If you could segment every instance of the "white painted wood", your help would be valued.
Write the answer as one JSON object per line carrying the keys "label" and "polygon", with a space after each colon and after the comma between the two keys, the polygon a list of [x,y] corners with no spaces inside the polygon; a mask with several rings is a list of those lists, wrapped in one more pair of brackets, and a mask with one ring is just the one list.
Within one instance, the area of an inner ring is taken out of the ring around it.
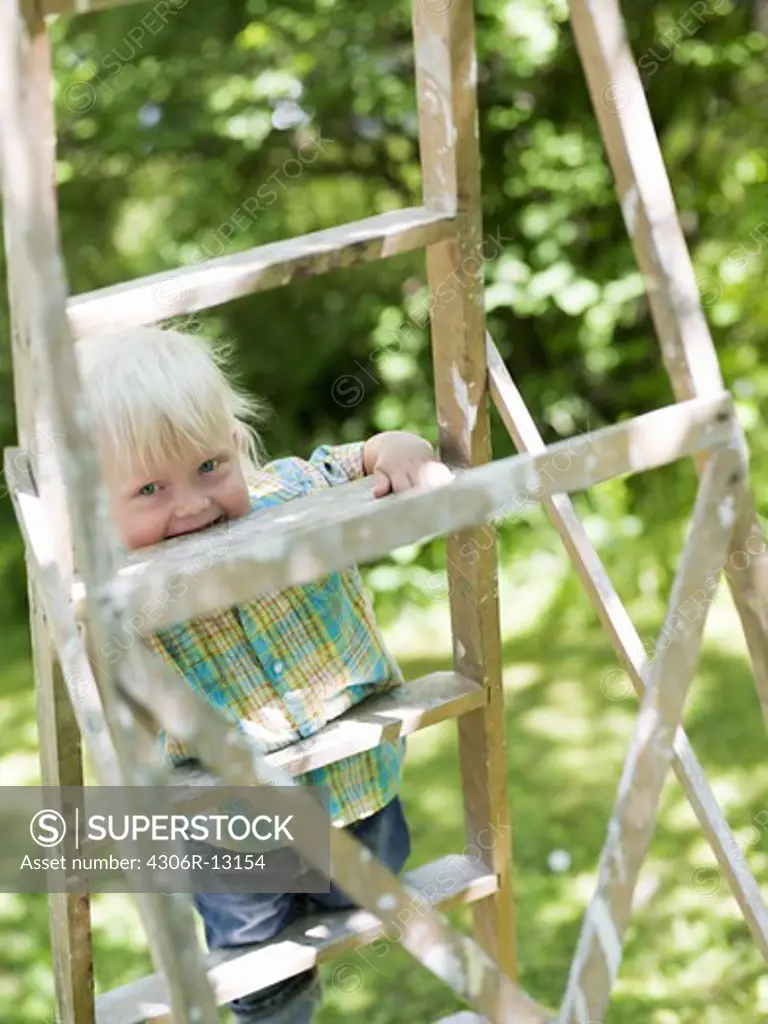
{"label": "white painted wood", "polygon": [[559,1017],[559,1024],[581,1024],[586,1013],[590,1019],[602,1021],[621,962],[623,937],[628,926],[635,887],[654,829],[659,800],[673,752],[673,742],[698,658],[707,611],[714,595],[744,491],[745,467],[738,447],[716,451],[704,469],[689,534],[676,577],[665,622],[656,647],[656,653],[624,768],[601,857],[597,888],[585,914]]}
{"label": "white painted wood", "polygon": [[[328,961],[350,954],[348,977],[365,970],[365,960],[354,955],[355,950],[378,939],[382,943],[394,944],[402,925],[392,913],[381,919],[360,909],[313,915],[292,925],[275,941],[256,948],[210,954],[208,971],[219,1005]],[[496,878],[474,861],[460,855],[449,855],[404,874],[403,883],[414,896],[414,907],[429,906],[442,909],[488,898],[496,889]],[[162,1018],[168,1011],[167,986],[161,975],[153,974],[97,997],[97,1024],[136,1024]],[[335,969],[341,972],[343,964]]]}
{"label": "white painted wood", "polygon": [[[412,10],[420,152],[424,203],[428,208],[457,211],[456,239],[429,246],[426,255],[430,332],[439,448],[442,460],[464,468],[485,464],[492,459],[490,413],[485,384],[483,266],[496,247],[486,236],[482,221],[474,6],[472,0],[435,4],[414,0]],[[500,839],[481,851],[485,865],[500,878],[495,898],[473,907],[473,930],[478,941],[510,978],[517,978],[517,940],[515,918],[513,845],[509,795],[497,575],[497,554],[492,531],[484,522],[475,522],[472,529],[446,535],[445,568],[453,636],[453,657],[455,669],[483,684],[487,694],[486,708],[462,718],[457,734],[466,842],[482,848],[479,838],[490,827],[495,828]]]}
{"label": "white painted wood", "polygon": [[490,1024],[487,1018],[483,1017],[468,1011],[464,1011],[447,1018],[443,1018],[436,1024]]}
{"label": "white painted wood", "polygon": [[[117,566],[117,547],[112,540],[99,474],[98,459],[81,401],[73,341],[67,325],[65,308],[66,284],[48,172],[50,143],[46,127],[35,114],[25,56],[41,28],[36,14],[28,22],[16,0],[0,4],[0,159],[2,163],[3,207],[14,260],[17,315],[28,333],[32,358],[36,367],[41,409],[56,441],[49,460],[66,498],[64,513],[71,525],[74,561],[91,587],[87,600],[89,618],[98,641],[120,619],[114,601],[94,602],[100,583],[110,578]],[[165,900],[161,894],[137,891],[142,883],[129,871],[127,885],[134,896],[143,922],[155,965],[167,972],[177,1024],[217,1024],[216,1006],[201,967],[203,954],[194,928],[193,908],[184,902]],[[107,729],[114,747],[120,781],[129,786],[155,781],[167,770],[160,760],[146,764],[134,757],[139,741],[130,708],[121,698],[120,678],[137,671],[137,659],[131,654],[98,676],[104,716],[94,724],[95,730]],[[55,524],[58,510],[50,508],[50,521]],[[65,565],[56,570],[65,578]],[[57,561],[63,553],[56,547]]]}
{"label": "white painted wood", "polygon": [[[719,805],[682,726],[675,735],[672,767],[686,794],[748,925],[752,936],[764,958],[768,961],[768,912],[756,880]],[[646,690],[646,678],[649,667],[642,641],[567,495],[556,495],[544,501],[545,511],[555,527],[636,693],[642,697]],[[544,450],[544,443],[492,339],[488,335],[489,386],[500,415],[519,451],[534,454]]]}
{"label": "white painted wood", "polygon": [[151,324],[176,316],[206,309],[256,292],[283,286],[300,277],[312,276],[408,252],[455,234],[454,219],[448,213],[415,207],[385,213],[336,227],[260,246],[247,251],[219,257],[78,295],[69,300],[67,310],[71,328],[77,337]]}
{"label": "white painted wood", "polygon": [[[105,590],[132,618],[139,633],[158,629],[315,578],[325,573],[385,555],[397,547],[514,515],[551,495],[584,489],[620,474],[647,470],[728,441],[734,430],[729,396],[681,403],[551,446],[537,456],[520,455],[455,473],[453,481],[434,489],[421,488],[374,500],[369,479],[365,479],[252,514],[248,518],[134,554]],[[76,608],[80,608],[85,590],[79,585],[73,592]]]}
{"label": "white painted wood", "polygon": [[[695,272],[679,219],[674,198],[637,63],[631,49],[618,0],[569,0],[572,28],[637,262],[645,280],[646,290],[667,373],[677,401],[719,393],[724,385],[715,347],[702,304]],[[740,567],[725,573],[741,620],[753,666],[756,686],[765,724],[768,729],[768,546],[757,517],[754,498],[751,492],[744,501],[734,533],[729,557]],[[700,471],[707,457],[701,456],[696,462]],[[750,553],[743,565],[745,551]]]}

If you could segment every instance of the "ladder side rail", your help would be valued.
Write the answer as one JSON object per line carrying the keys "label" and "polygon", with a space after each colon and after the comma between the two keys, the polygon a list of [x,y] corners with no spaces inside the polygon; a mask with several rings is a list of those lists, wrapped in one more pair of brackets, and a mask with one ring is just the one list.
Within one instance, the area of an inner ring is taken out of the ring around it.
{"label": "ladder side rail", "polygon": [[[643,697],[602,851],[596,889],[585,913],[559,1017],[559,1024],[581,1024],[585,1019],[602,1020],[621,964],[623,941],[640,870],[652,838],[661,794],[672,757],[674,740],[700,652],[705,620],[727,552],[740,502],[744,496],[745,468],[739,440],[731,447],[718,450],[708,462],[701,477],[690,529],[677,572],[646,691]],[[682,609],[697,595],[702,595],[699,614],[689,621]]]}
{"label": "ladder side rail", "polygon": [[[68,522],[62,499],[62,484],[52,452],[57,439],[46,416],[35,381],[33,353],[19,293],[23,286],[16,263],[21,256],[14,241],[20,227],[16,224],[17,212],[7,205],[3,213],[11,330],[11,345],[17,431],[20,448],[14,457],[20,468],[30,467],[50,505],[61,510],[61,514],[51,518],[56,534],[55,557],[69,588],[72,582],[72,561]],[[64,673],[48,631],[42,598],[31,573],[27,577],[32,663],[36,692],[36,716],[41,784],[47,787],[82,786],[84,780],[81,738],[68,696]],[[82,1024],[93,1024],[95,1017],[90,893],[48,892],[47,899],[57,1018]],[[55,223],[57,216],[55,189],[55,121],[52,100],[50,42],[41,18],[31,16],[29,44],[22,56],[22,72],[29,88],[29,104],[44,142],[40,148],[42,182],[39,198],[44,205],[45,216]]]}
{"label": "ladder side rail", "polygon": [[[723,380],[709,326],[701,305],[697,281],[677,212],[674,197],[638,69],[629,44],[618,0],[570,0],[571,24],[635,256],[645,280],[651,312],[660,343],[663,360],[677,400],[717,393],[723,389]],[[741,620],[753,666],[758,697],[768,729],[768,547],[758,521],[753,495],[749,492],[740,511],[728,557],[735,571],[725,573]],[[749,554],[745,565],[740,565],[745,552]],[[697,460],[700,472],[705,459]]]}
{"label": "ladder side rail", "polygon": [[[120,610],[113,602],[97,600],[98,582],[109,577],[117,563],[117,544],[112,540],[96,455],[86,413],[81,402],[75,352],[65,315],[66,288],[49,178],[44,173],[46,140],[42,140],[25,85],[23,55],[45,26],[35,15],[27,22],[17,2],[0,5],[0,122],[5,206],[13,211],[10,232],[17,276],[15,293],[30,340],[33,362],[41,385],[39,403],[57,437],[49,455],[61,478],[73,544],[70,551],[93,588],[88,603],[89,617],[97,642],[121,624]],[[190,900],[170,899],[160,893],[134,893],[155,961],[167,969],[173,995],[174,1012],[180,1024],[215,1024],[219,1014],[204,971],[204,960],[194,928],[194,911]],[[168,773],[165,764],[143,765],[134,760],[137,736],[130,707],[118,697],[120,678],[137,670],[137,660],[129,651],[114,667],[114,675],[102,666],[97,674],[106,721],[119,758],[119,784],[139,785],[158,780]],[[131,872],[129,881],[142,885]]]}
{"label": "ladder side rail", "polygon": [[[76,621],[64,579],[56,559],[50,519],[35,492],[28,469],[19,457],[19,449],[5,449],[4,472],[20,532],[25,545],[28,572],[38,594],[41,609],[64,676],[77,684],[76,693],[67,690],[78,737],[84,739],[97,776],[102,785],[119,786],[121,781],[116,751],[106,723],[100,694],[84,639]],[[147,751],[143,748],[136,756],[143,757]]]}
{"label": "ladder side rail", "polygon": [[[425,205],[429,208],[456,210],[456,238],[429,246],[426,257],[432,354],[440,452],[444,460],[465,467],[487,463],[492,459],[484,345],[483,248],[476,86],[477,64],[472,0],[458,0],[439,7],[414,0],[412,7],[420,150]],[[496,546],[487,540],[488,516],[482,525],[451,534],[445,542],[455,670],[484,684],[488,697],[486,706],[458,721],[459,755],[467,838],[500,880],[495,897],[473,907],[474,929],[480,944],[510,978],[517,978],[517,962],[512,851],[502,677]]]}

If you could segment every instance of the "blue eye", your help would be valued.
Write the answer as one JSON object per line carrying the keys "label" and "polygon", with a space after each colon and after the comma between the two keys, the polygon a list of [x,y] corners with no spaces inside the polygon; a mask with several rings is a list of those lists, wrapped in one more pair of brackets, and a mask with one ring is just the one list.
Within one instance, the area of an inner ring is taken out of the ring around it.
{"label": "blue eye", "polygon": [[200,467],[200,471],[204,473],[209,473],[216,469],[219,464],[219,460],[215,458],[206,460],[202,463]]}

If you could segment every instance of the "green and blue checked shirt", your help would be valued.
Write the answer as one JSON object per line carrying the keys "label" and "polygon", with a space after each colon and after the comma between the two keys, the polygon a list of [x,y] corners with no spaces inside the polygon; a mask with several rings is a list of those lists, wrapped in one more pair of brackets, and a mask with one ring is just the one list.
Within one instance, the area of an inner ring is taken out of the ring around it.
{"label": "green and blue checked shirt", "polygon": [[[161,654],[204,699],[271,752],[312,735],[354,705],[373,694],[389,691],[403,681],[397,665],[382,642],[368,596],[357,569],[337,572],[230,609],[178,624],[148,638],[151,647]],[[329,787],[331,820],[343,826],[373,814],[394,798],[400,787],[405,744],[401,738],[296,777],[299,783]],[[275,505],[364,476],[362,443],[318,447],[306,461],[295,457],[276,460],[263,467],[250,487],[252,511]],[[161,732],[166,755],[173,764],[193,756],[176,738]]]}

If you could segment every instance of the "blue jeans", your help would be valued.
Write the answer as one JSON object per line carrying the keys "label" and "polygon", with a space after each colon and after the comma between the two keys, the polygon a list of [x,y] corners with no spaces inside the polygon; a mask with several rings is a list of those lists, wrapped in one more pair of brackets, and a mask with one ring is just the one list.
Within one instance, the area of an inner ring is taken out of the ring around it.
{"label": "blue jeans", "polygon": [[[309,894],[232,893],[194,893],[194,902],[204,921],[206,939],[210,950],[256,944],[274,939],[292,922],[312,911],[352,908],[355,904],[332,883],[329,892]],[[238,1024],[309,1024],[322,997],[317,967],[233,1001],[229,1005]],[[401,871],[410,853],[410,835],[400,799],[396,798],[378,812],[346,828],[395,874]]]}

